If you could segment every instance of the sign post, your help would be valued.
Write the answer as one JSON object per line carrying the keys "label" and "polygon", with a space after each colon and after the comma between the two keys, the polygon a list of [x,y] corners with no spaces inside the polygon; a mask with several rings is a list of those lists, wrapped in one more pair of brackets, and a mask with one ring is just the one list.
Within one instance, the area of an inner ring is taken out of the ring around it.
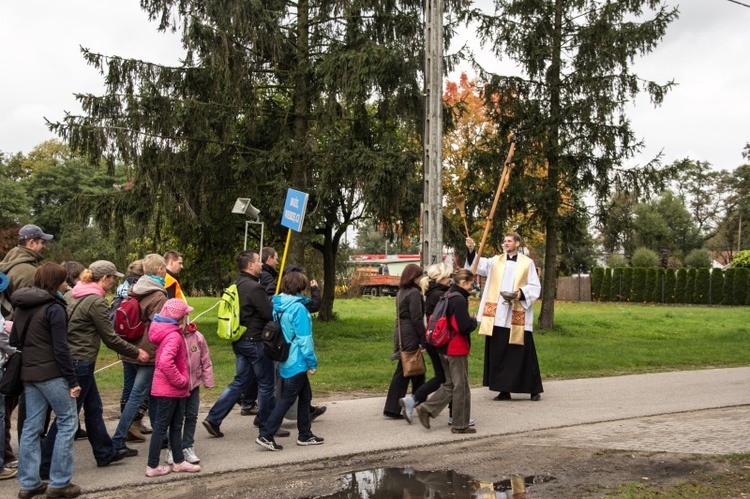
{"label": "sign post", "polygon": [[292,231],[301,232],[304,220],[308,198],[308,194],[289,188],[287,192],[287,195],[282,215],[281,225],[288,228],[288,232],[281,264],[281,270],[279,273],[275,294],[279,293],[281,281],[290,243]]}

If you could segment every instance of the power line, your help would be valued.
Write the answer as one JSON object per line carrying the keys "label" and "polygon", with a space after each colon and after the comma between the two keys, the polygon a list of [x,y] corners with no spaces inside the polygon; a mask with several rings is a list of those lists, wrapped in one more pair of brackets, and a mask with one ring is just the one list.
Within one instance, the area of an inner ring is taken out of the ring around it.
{"label": "power line", "polygon": [[749,8],[750,8],[750,4],[746,4],[741,2],[737,0],[727,0],[729,1],[736,4]]}

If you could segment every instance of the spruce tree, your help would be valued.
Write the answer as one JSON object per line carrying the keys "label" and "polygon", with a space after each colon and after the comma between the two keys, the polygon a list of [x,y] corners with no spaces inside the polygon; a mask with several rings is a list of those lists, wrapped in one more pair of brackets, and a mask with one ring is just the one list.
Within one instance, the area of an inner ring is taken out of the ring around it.
{"label": "spruce tree", "polygon": [[509,132],[518,129],[515,164],[505,202],[510,209],[531,212],[541,220],[546,233],[542,304],[539,321],[542,329],[554,326],[554,298],[560,240],[561,216],[587,192],[593,192],[602,203],[614,187],[627,177],[639,185],[654,179],[653,170],[647,168],[632,176],[619,167],[642,146],[625,115],[627,103],[641,91],[648,93],[654,103],[660,103],[671,85],[641,80],[632,70],[634,59],[650,52],[663,37],[669,24],[677,17],[677,11],[659,0],[641,0],[616,2],[595,0],[495,0],[495,15],[474,12],[472,18],[479,22],[479,34],[499,57],[508,56],[522,68],[521,77],[492,76],[485,93],[489,107],[496,110],[492,117],[496,124],[489,153],[480,154],[476,163],[478,173],[500,163],[508,148]]}

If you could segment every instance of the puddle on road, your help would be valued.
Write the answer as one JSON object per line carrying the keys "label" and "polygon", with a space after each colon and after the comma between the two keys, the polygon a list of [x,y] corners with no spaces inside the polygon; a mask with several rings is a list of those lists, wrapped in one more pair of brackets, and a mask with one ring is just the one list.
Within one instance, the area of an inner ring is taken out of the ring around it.
{"label": "puddle on road", "polygon": [[317,497],[336,499],[360,499],[423,498],[440,499],[444,498],[467,499],[531,499],[532,495],[527,495],[526,490],[536,484],[547,482],[556,479],[550,475],[540,476],[517,477],[497,482],[482,482],[450,470],[432,471],[420,471],[413,468],[379,468],[350,473],[342,477],[342,489],[330,495]]}

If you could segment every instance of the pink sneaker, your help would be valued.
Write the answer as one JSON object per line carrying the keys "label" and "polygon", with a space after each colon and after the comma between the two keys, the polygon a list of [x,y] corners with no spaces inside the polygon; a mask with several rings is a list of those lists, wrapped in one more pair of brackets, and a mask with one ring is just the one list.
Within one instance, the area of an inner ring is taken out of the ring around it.
{"label": "pink sneaker", "polygon": [[145,473],[147,477],[154,477],[166,475],[171,472],[170,467],[161,465],[155,468],[147,467]]}
{"label": "pink sneaker", "polygon": [[192,464],[185,460],[180,463],[176,463],[172,465],[172,472],[190,472],[192,473],[201,471],[201,465]]}

